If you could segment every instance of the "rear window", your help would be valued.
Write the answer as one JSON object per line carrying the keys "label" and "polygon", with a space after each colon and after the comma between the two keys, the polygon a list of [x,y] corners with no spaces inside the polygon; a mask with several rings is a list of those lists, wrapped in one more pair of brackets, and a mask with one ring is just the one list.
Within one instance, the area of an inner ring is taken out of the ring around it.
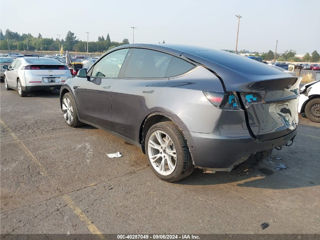
{"label": "rear window", "polygon": [[174,49],[196,56],[213,63],[220,65],[238,72],[243,73],[255,75],[268,75],[279,74],[278,70],[269,66],[266,64],[250,59],[246,57],[235,54],[229,53],[225,51],[220,51],[216,50],[197,47],[179,46],[174,46],[173,44]]}
{"label": "rear window", "polygon": [[61,65],[61,61],[60,63],[58,60],[50,58],[40,58],[35,57],[31,58],[25,58],[26,62],[33,65]]}
{"label": "rear window", "polygon": [[156,51],[145,49],[132,49],[129,53],[127,59],[124,72],[122,73],[122,77],[127,78],[166,78],[174,76],[180,75],[194,68],[194,65],[187,62],[174,56]]}

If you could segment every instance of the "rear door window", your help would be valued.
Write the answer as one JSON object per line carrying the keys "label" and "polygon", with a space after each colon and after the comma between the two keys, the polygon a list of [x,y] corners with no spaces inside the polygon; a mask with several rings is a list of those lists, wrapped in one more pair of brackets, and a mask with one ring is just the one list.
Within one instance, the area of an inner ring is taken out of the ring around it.
{"label": "rear door window", "polygon": [[123,50],[118,50],[111,53],[102,58],[98,63],[94,65],[92,70],[91,71],[91,76],[95,78],[95,77],[102,78],[117,78],[118,76],[123,63],[128,51],[128,49],[121,49]]}
{"label": "rear door window", "polygon": [[122,73],[120,77],[127,78],[168,78],[174,76],[180,75],[194,68],[194,65],[183,60],[168,54],[152,50],[144,49],[132,49],[128,54],[127,60],[125,64],[125,68]]}

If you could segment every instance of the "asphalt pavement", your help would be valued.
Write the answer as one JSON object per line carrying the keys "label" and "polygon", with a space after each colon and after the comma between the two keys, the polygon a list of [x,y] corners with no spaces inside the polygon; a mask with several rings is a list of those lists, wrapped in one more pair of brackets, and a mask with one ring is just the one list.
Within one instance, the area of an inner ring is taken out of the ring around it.
{"label": "asphalt pavement", "polygon": [[[88,126],[75,129],[67,126],[64,122],[59,106],[59,95],[46,92],[40,92],[21,99],[15,91],[6,91],[1,83],[1,104],[0,127],[1,164],[0,229],[2,234],[43,233],[58,234],[89,233],[197,233],[320,233],[320,150],[320,125],[302,118],[295,144],[280,151],[275,150],[270,158],[260,162],[247,161],[229,173],[204,174],[198,169],[187,179],[178,183],[167,183],[157,178],[149,168],[147,158],[138,147],[128,144],[124,140],[105,131]],[[120,151],[123,157],[111,159],[105,154]]]}

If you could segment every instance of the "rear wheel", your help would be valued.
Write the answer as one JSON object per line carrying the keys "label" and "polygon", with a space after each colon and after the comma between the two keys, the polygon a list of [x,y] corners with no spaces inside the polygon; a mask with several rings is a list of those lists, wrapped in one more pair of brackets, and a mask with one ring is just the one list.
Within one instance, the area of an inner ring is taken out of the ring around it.
{"label": "rear wheel", "polygon": [[320,123],[320,98],[313,98],[306,104],[305,109],[305,114],[307,118],[314,122],[316,122]]}
{"label": "rear wheel", "polygon": [[188,148],[185,140],[182,134],[175,126],[172,122],[167,121],[158,123],[152,126],[149,130],[146,137],[146,149],[149,161],[153,171],[161,179],[170,182],[178,181],[188,176],[192,173],[194,168]]}
{"label": "rear wheel", "polygon": [[62,104],[61,107],[65,121],[69,126],[74,127],[78,127],[82,125],[78,118],[77,110],[75,102],[71,94],[69,93],[65,93],[63,96],[62,100]]}
{"label": "rear wheel", "polygon": [[20,80],[18,80],[17,83],[17,91],[19,95],[19,96],[24,97],[26,96],[26,94],[24,90],[23,91],[22,86]]}

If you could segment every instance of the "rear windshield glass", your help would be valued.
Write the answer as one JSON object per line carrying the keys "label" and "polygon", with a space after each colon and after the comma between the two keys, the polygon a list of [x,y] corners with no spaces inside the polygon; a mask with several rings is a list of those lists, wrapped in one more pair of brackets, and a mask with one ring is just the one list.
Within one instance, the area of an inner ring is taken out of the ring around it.
{"label": "rear windshield glass", "polygon": [[61,65],[61,62],[57,61],[59,60],[48,58],[39,58],[33,57],[35,58],[25,58],[25,59],[29,64],[44,65]]}
{"label": "rear windshield glass", "polygon": [[255,75],[268,75],[279,74],[278,70],[267,65],[268,64],[261,63],[255,60],[250,59],[246,57],[224,51],[203,48],[197,47],[179,46],[175,46],[176,49],[181,51],[192,55],[197,56],[210,62],[218,64],[238,72],[250,74]]}

